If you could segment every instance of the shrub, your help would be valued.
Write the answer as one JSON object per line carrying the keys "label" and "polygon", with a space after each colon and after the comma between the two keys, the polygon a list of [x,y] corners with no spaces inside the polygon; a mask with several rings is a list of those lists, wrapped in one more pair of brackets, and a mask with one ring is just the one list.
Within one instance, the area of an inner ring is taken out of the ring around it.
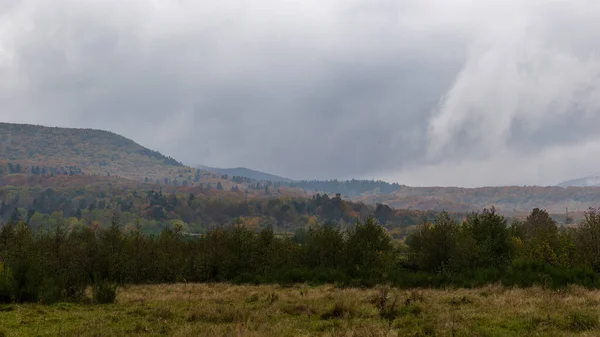
{"label": "shrub", "polygon": [[104,281],[98,282],[94,285],[93,290],[93,299],[95,303],[100,304],[107,304],[114,303],[116,298],[117,292],[117,285]]}

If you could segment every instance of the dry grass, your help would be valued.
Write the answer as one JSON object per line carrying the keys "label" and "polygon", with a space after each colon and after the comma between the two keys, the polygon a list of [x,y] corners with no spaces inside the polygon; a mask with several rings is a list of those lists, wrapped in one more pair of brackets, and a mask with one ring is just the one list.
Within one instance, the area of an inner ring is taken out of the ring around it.
{"label": "dry grass", "polygon": [[142,335],[201,336],[425,336],[595,336],[600,335],[598,316],[600,292],[574,287],[558,292],[539,288],[515,289],[493,286],[478,289],[404,290],[383,287],[372,289],[341,289],[330,286],[311,287],[304,285],[284,287],[270,285],[256,286],[244,286],[225,284],[179,284],[171,285],[131,286],[120,290],[115,304],[105,305],[59,304],[50,306],[36,305],[10,305],[0,307],[0,336],[58,335],[65,336],[85,335],[100,336]]}

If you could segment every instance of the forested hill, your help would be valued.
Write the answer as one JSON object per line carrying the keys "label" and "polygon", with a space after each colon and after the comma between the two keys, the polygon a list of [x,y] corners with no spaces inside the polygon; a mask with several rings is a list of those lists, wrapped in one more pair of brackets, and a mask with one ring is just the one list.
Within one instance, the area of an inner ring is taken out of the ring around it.
{"label": "forested hill", "polygon": [[69,225],[86,224],[107,227],[114,212],[119,212],[124,225],[131,228],[140,225],[143,230],[155,232],[176,224],[183,226],[187,231],[196,233],[224,225],[243,224],[249,228],[259,229],[271,225],[276,231],[291,232],[316,224],[329,221],[342,226],[351,226],[359,219],[374,215],[378,221],[392,231],[392,235],[404,235],[407,228],[432,219],[436,212],[398,210],[382,205],[373,206],[318,194],[311,198],[299,197],[274,191],[268,195],[236,190],[221,190],[204,186],[186,187],[165,186],[106,176],[41,176],[16,174],[0,177],[0,222],[24,220],[34,228],[50,221],[61,221]]}
{"label": "forested hill", "polygon": [[[57,181],[36,180],[29,176],[50,177],[54,175],[69,176],[94,176],[117,177],[174,187],[201,187],[214,193],[227,192],[242,193],[245,197],[266,196],[273,198],[288,196],[301,197],[311,197],[317,193],[340,194],[342,198],[374,205],[380,203],[399,209],[428,210],[439,211],[443,210],[462,213],[493,206],[504,214],[515,215],[521,212],[528,212],[534,207],[544,208],[554,214],[564,214],[567,207],[573,216],[581,215],[588,207],[600,205],[600,187],[549,187],[527,186],[468,188],[440,187],[411,187],[394,183],[369,180],[287,181],[283,178],[271,175],[256,176],[252,179],[243,178],[253,172],[245,171],[214,173],[185,166],[173,158],[144,147],[129,139],[110,132],[90,129],[75,129],[0,123],[0,177],[5,177],[0,183],[9,183],[14,186],[40,186],[51,185]],[[88,179],[65,180],[69,184],[84,187]],[[112,183],[126,184],[122,179]]]}
{"label": "forested hill", "polygon": [[291,182],[291,179],[282,177],[272,174],[258,171],[242,167],[232,168],[217,168],[200,165],[196,168],[203,170],[216,173],[223,175],[243,177],[253,179],[259,181],[284,182]]}
{"label": "forested hill", "polygon": [[506,215],[519,215],[527,213],[532,209],[537,207],[545,209],[555,215],[566,216],[566,210],[577,219],[581,218],[586,209],[600,205],[600,187],[570,187],[566,188],[554,186],[506,186],[471,188],[449,187],[415,187],[380,181],[366,180],[331,180],[327,181],[299,181],[288,184],[295,187],[302,188],[308,194],[322,192],[334,194],[339,193],[344,197],[369,204],[383,203],[398,209],[445,211],[464,213],[493,206],[502,213]]}
{"label": "forested hill", "polygon": [[389,194],[400,190],[402,186],[397,183],[390,183],[382,181],[366,180],[336,180],[311,180],[295,181],[289,184],[289,186],[301,188],[309,192],[339,193],[348,197],[356,197],[366,195]]}
{"label": "forested hill", "polygon": [[352,199],[368,203],[384,203],[396,208],[411,209],[444,210],[456,212],[467,212],[487,207],[494,206],[504,214],[512,214],[527,213],[532,209],[537,207],[545,209],[554,214],[565,214],[568,207],[570,215],[577,215],[582,216],[584,211],[591,207],[598,207],[600,203],[600,187],[572,187],[566,188],[550,186],[546,187],[538,186],[509,186],[470,188],[448,187],[412,187],[404,186],[399,190],[389,194],[365,195]]}
{"label": "forested hill", "polygon": [[9,171],[0,173],[67,173],[71,175],[79,174],[116,175],[130,179],[155,181],[174,176],[183,168],[183,164],[172,158],[142,146],[131,140],[111,132],[101,130],[64,128],[19,124],[0,123],[0,164]]}

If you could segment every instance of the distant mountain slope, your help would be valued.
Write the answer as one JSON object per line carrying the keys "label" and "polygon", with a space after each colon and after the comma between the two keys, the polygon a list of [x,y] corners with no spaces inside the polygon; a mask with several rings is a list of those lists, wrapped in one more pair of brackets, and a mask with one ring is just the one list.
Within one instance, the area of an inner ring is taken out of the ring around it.
{"label": "distant mountain slope", "polygon": [[588,177],[580,178],[567,181],[561,183],[556,186],[565,187],[587,187],[600,186],[600,176],[590,176]]}
{"label": "distant mountain slope", "polygon": [[394,208],[409,209],[443,210],[459,212],[477,210],[487,207],[494,206],[505,213],[516,213],[527,212],[536,207],[543,208],[555,213],[564,213],[567,206],[569,211],[579,212],[584,211],[591,207],[600,207],[600,187],[574,187],[564,188],[560,187],[522,186],[485,187],[477,188],[439,187],[413,187],[403,186],[399,191],[388,194],[366,195],[352,199],[370,203],[385,203]]}
{"label": "distant mountain slope", "polygon": [[[231,193],[251,197],[304,196],[302,189],[276,185],[270,182],[258,183],[251,179],[238,177],[234,179],[232,174],[225,179],[220,174],[186,166],[172,158],[142,146],[131,140],[111,132],[99,130],[50,127],[21,124],[0,123],[0,187],[13,186],[58,186],[84,187],[89,184],[96,185],[109,184],[127,186],[140,186],[138,182],[144,182],[146,186],[158,184],[162,187],[190,189],[190,193],[197,190],[203,193],[219,195]],[[276,179],[271,175],[255,176],[262,179]],[[93,179],[96,177],[116,178],[118,179]]]}
{"label": "distant mountain slope", "polygon": [[171,180],[185,173],[191,174],[193,169],[184,167],[181,163],[156,151],[151,150],[140,145],[129,139],[107,131],[88,129],[63,128],[21,124],[0,123],[0,164],[4,167],[8,167],[8,173],[66,173],[71,174],[117,175],[126,178],[140,180],[148,179],[154,181],[167,179]]}
{"label": "distant mountain slope", "polygon": [[397,192],[403,187],[397,183],[388,183],[383,181],[365,180],[322,180],[300,181],[295,181],[289,185],[310,191],[318,191],[328,193],[339,193],[347,197],[355,197],[367,195],[387,194]]}
{"label": "distant mountain slope", "polygon": [[234,168],[217,168],[198,165],[197,168],[203,170],[224,175],[225,174],[231,177],[235,176],[244,177],[252,179],[261,181],[284,182],[292,182],[292,179],[286,178],[271,174],[250,169],[242,167]]}

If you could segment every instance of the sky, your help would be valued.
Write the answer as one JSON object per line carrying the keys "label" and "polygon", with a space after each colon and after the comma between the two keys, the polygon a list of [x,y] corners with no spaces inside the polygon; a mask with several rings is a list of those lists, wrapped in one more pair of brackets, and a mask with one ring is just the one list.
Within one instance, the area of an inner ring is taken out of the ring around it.
{"label": "sky", "polygon": [[0,121],[104,129],[116,132],[190,165],[252,168],[296,179],[364,178],[379,179],[415,186],[555,185],[561,181],[600,173],[600,145],[600,2],[593,0],[247,0],[198,1],[194,0],[0,0]]}

